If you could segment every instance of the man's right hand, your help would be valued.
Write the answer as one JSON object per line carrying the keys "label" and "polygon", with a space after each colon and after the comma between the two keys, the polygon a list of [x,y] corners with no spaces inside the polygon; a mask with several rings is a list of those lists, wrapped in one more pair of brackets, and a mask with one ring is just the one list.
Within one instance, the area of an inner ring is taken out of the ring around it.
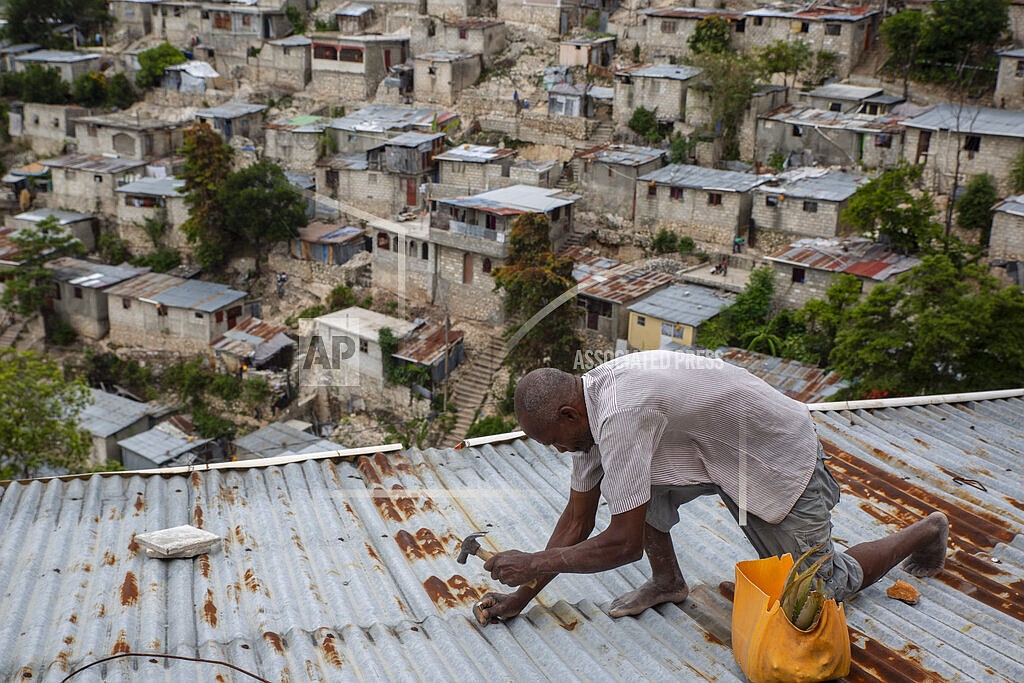
{"label": "man's right hand", "polygon": [[529,601],[523,599],[516,594],[506,594],[490,592],[484,595],[476,604],[476,613],[482,625],[496,623],[501,620],[513,618],[519,614]]}

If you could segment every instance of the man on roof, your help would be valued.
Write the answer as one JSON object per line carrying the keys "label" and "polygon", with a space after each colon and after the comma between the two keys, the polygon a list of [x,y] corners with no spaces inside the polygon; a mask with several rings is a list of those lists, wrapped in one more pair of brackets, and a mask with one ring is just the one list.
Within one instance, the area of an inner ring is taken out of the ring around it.
{"label": "man on roof", "polygon": [[[513,618],[558,573],[595,573],[631,563],[646,555],[652,570],[651,580],[612,601],[609,612],[612,617],[634,615],[663,602],[682,603],[689,593],[669,532],[679,520],[679,507],[699,496],[718,494],[761,558],[789,553],[794,559],[821,543],[811,560],[830,554],[818,573],[828,593],[839,601],[874,583],[899,563],[914,576],[934,576],[944,567],[948,530],[948,519],[939,511],[889,536],[837,551],[832,542],[831,510],[838,502],[841,490],[829,472],[807,406],[784,395],[745,370],[715,359],[666,351],[649,351],[616,358],[579,377],[547,367],[529,372],[515,387],[515,411],[523,431],[534,440],[574,455],[569,499],[543,551],[530,553],[514,550],[498,553],[484,565],[496,581],[519,588],[512,594],[487,593],[478,605],[487,620]],[[605,497],[612,517],[607,529],[592,537],[600,497]],[[700,545],[711,539],[693,539]]]}

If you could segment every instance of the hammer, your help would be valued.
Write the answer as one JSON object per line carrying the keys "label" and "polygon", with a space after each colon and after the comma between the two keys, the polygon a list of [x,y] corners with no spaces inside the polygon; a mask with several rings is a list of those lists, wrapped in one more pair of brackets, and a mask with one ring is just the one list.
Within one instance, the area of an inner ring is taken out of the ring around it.
{"label": "hammer", "polygon": [[[457,562],[461,564],[466,564],[469,555],[474,555],[486,562],[497,553],[485,549],[480,546],[478,539],[489,532],[484,531],[482,532],[474,532],[464,538],[461,544]],[[483,626],[487,626],[487,620],[483,618],[479,602],[472,607],[474,615],[479,623]],[[523,585],[528,587],[532,587],[536,585],[536,579]]]}

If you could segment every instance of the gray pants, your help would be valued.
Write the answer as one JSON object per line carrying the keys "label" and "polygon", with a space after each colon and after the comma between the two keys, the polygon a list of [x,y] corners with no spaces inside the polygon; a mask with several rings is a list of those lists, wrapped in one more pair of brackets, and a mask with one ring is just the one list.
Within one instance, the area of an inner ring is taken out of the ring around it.
{"label": "gray pants", "polygon": [[[748,512],[745,525],[741,529],[761,558],[790,554],[795,561],[808,550],[822,542],[824,546],[810,557],[811,562],[832,552],[832,557],[823,564],[817,575],[825,582],[825,592],[841,602],[858,591],[863,580],[863,570],[854,558],[836,550],[832,541],[831,509],[839,502],[840,488],[826,467],[824,456],[819,445],[818,460],[807,487],[784,519],[777,524],[770,524]],[[739,509],[736,503],[714,484],[696,484],[683,486],[653,486],[646,518],[647,523],[656,529],[667,533],[679,520],[678,507],[700,496],[718,494],[735,519],[739,522]]]}

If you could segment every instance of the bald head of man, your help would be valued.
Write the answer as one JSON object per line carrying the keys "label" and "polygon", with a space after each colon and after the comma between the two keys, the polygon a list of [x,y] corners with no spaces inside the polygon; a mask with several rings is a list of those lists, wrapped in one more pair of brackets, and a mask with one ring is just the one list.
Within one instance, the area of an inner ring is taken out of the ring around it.
{"label": "bald head of man", "polygon": [[525,375],[517,384],[515,392],[515,411],[517,419],[524,432],[531,438],[545,445],[551,445],[561,452],[587,451],[595,444],[591,433],[583,391],[582,379],[566,372],[552,368],[540,368]]}

